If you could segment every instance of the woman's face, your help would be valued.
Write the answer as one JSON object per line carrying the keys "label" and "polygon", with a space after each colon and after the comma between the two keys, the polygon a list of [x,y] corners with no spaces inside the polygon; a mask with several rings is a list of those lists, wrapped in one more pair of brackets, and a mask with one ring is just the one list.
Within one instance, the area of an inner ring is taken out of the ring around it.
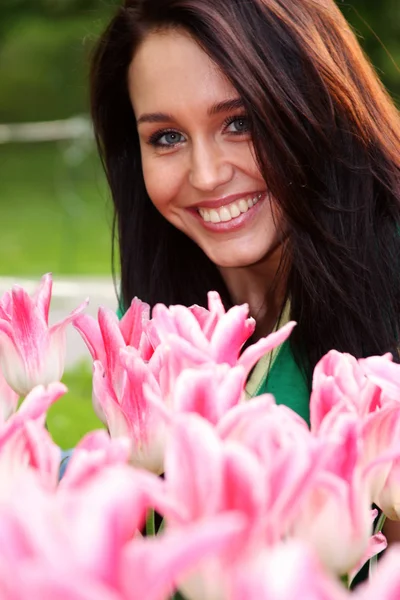
{"label": "woman's face", "polygon": [[278,216],[254,157],[246,114],[236,90],[195,41],[184,31],[165,31],[149,34],[136,52],[129,69],[129,92],[137,122],[141,151],[144,179],[148,194],[157,210],[172,224],[196,242],[210,259],[219,267],[247,267],[265,259],[278,246]]}

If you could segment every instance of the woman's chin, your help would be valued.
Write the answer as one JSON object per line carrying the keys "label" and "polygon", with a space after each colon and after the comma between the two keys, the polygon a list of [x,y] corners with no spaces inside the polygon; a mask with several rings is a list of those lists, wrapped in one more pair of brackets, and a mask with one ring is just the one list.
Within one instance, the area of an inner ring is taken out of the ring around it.
{"label": "woman's chin", "polygon": [[236,256],[231,253],[229,256],[218,256],[214,255],[209,257],[212,262],[220,269],[237,268],[247,268],[260,263],[266,255],[258,253],[251,254],[249,253],[245,255]]}

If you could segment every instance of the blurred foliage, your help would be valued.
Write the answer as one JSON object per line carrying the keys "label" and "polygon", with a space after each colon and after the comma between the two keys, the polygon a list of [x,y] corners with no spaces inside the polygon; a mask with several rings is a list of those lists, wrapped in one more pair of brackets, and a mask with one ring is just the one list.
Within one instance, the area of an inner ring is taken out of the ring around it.
{"label": "blurred foliage", "polygon": [[92,366],[89,360],[83,361],[65,373],[62,380],[68,389],[68,393],[55,403],[49,410],[47,414],[47,426],[53,439],[62,449],[66,450],[74,447],[81,438],[90,430],[105,428],[99,420],[94,412],[92,404]]}
{"label": "blurred foliage", "polygon": [[[120,1],[116,0],[0,0],[0,122],[7,122],[47,120],[65,117],[87,112],[87,75],[90,51],[94,41]],[[395,95],[400,96],[400,0],[352,0],[348,2],[338,0],[338,4],[357,32],[362,44],[389,90]]]}
{"label": "blurred foliage", "polygon": [[49,270],[55,274],[109,274],[111,270],[111,207],[101,167],[92,143],[88,147],[80,142],[67,142],[32,144],[10,144],[0,145],[0,215],[1,225],[0,248],[0,275],[30,276],[37,278]]}
{"label": "blurred foliage", "polygon": [[349,2],[344,2],[340,0],[338,4],[346,18],[352,25],[358,36],[360,43],[372,62],[380,77],[400,107],[400,0],[353,0]]}
{"label": "blurred foliage", "polygon": [[[11,10],[3,18],[3,7],[0,8],[0,75],[2,83],[0,87],[0,122],[40,121],[67,117],[87,112],[87,87],[89,56],[93,43],[104,23],[104,10],[72,10],[64,14],[58,11],[35,10],[28,6],[26,10],[18,7],[23,4],[23,0],[7,0],[16,4],[19,9]],[[58,0],[55,3],[66,4]],[[38,1],[38,5],[47,3]]]}

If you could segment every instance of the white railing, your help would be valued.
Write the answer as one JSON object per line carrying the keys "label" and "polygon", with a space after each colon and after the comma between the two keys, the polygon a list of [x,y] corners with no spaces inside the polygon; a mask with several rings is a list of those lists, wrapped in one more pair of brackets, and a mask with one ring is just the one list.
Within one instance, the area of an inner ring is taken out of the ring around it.
{"label": "white railing", "polygon": [[91,124],[89,119],[84,116],[76,116],[68,119],[44,122],[5,124],[0,124],[0,144],[15,142],[22,142],[26,143],[35,142],[91,139],[93,135]]}

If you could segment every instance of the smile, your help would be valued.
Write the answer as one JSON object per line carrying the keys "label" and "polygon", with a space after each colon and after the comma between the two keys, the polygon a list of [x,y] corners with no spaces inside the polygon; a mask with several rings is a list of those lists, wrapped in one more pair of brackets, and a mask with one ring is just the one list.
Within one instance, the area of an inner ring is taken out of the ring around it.
{"label": "smile", "polygon": [[260,193],[252,197],[243,198],[232,202],[227,205],[215,209],[199,208],[197,210],[204,222],[217,224],[223,222],[228,222],[239,217],[243,214],[249,211],[252,207],[256,205],[261,198],[263,194]]}

